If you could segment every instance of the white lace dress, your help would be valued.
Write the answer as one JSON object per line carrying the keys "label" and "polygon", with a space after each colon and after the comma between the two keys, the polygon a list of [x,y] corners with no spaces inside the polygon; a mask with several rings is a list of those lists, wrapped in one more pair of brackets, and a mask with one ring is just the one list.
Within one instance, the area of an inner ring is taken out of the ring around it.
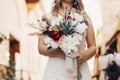
{"label": "white lace dress", "polygon": [[[49,57],[49,59],[47,65],[46,65],[43,77],[43,80],[77,80],[69,74],[65,69],[65,59],[60,57]],[[91,80],[91,76],[89,68],[87,62],[83,62],[85,63],[82,63],[78,70],[78,71],[80,74],[78,75],[82,78],[80,79],[76,79],[79,80]],[[83,39],[81,44],[79,48],[79,53],[83,53],[86,49],[86,32],[82,35],[83,37]]]}

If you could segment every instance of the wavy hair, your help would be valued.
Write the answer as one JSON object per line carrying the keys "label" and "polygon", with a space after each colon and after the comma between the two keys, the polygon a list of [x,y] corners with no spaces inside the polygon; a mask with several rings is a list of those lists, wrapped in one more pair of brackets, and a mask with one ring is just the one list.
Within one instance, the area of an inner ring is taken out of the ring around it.
{"label": "wavy hair", "polygon": [[[81,14],[85,12],[84,9],[84,8],[83,4],[81,0],[73,0],[72,4],[73,2],[72,7],[75,8],[77,13]],[[54,5],[52,9],[52,14],[55,16],[57,16],[59,12],[59,11],[62,7],[62,0],[55,0],[54,3]]]}

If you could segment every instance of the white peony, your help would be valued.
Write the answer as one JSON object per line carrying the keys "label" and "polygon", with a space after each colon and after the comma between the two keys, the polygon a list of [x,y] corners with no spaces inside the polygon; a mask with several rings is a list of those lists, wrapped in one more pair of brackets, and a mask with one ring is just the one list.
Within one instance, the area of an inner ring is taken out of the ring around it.
{"label": "white peony", "polygon": [[80,34],[84,33],[87,28],[86,24],[84,23],[80,23],[75,27],[75,31],[79,33]]}
{"label": "white peony", "polygon": [[74,36],[70,35],[68,36],[64,36],[64,38],[60,45],[58,46],[62,49],[60,50],[63,50],[66,55],[68,56],[72,54],[73,52],[77,53],[78,49],[78,47],[76,46],[80,45],[80,40],[78,38],[78,36],[77,38],[74,34]]}
{"label": "white peony", "polygon": [[39,26],[39,32],[42,33],[47,30],[47,28],[50,26],[46,23],[48,22],[42,21],[40,21]]}
{"label": "white peony", "polygon": [[59,21],[57,20],[53,20],[55,21],[51,21],[51,25],[54,26],[55,25],[59,25]]}
{"label": "white peony", "polygon": [[79,21],[83,21],[84,20],[83,15],[81,15],[77,13],[75,13],[74,16],[75,17],[77,22]]}
{"label": "white peony", "polygon": [[81,42],[83,38],[82,35],[75,33],[73,35],[75,39],[76,39]]}
{"label": "white peony", "polygon": [[52,26],[59,25],[62,20],[62,17],[58,15],[57,19],[56,17],[54,17],[52,18],[51,23]]}
{"label": "white peony", "polygon": [[84,20],[83,15],[81,15],[77,13],[69,15],[74,19],[76,19],[72,21],[71,24],[73,26],[77,24],[79,22],[83,21]]}
{"label": "white peony", "polygon": [[47,45],[51,43],[51,38],[47,36],[44,38],[44,43]]}
{"label": "white peony", "polygon": [[50,46],[51,44],[51,47],[55,49],[56,48],[58,48],[59,44],[56,42],[52,40]]}
{"label": "white peony", "polygon": [[58,46],[59,44],[51,39],[50,37],[46,36],[44,40],[45,46],[46,44],[49,48],[51,46],[53,48],[58,48]]}

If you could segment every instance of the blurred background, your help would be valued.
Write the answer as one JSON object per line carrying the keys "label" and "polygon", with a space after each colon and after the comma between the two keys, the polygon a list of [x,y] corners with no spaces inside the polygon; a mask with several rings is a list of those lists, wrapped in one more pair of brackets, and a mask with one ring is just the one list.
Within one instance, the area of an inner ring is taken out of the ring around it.
{"label": "blurred background", "polygon": [[[51,10],[53,3],[54,0],[1,0],[0,3],[0,80],[42,80],[42,77],[44,69],[48,59],[48,57],[43,56],[39,54],[38,49],[38,37],[34,36],[35,37],[28,36],[29,33],[36,31],[36,30],[31,28],[27,26],[28,22],[34,21],[38,19],[41,19],[42,15],[49,13]],[[101,71],[99,68],[100,61],[98,59],[100,55],[104,55],[108,49],[109,49],[111,44],[115,42],[118,37],[119,39],[118,41],[117,39],[117,43],[113,44],[115,48],[114,52],[120,53],[120,4],[120,0],[83,0],[83,3],[85,7],[85,9],[87,13],[90,17],[92,21],[94,28],[98,50],[96,54],[92,59],[88,61],[91,73],[93,80],[106,80],[104,79],[100,79]]]}

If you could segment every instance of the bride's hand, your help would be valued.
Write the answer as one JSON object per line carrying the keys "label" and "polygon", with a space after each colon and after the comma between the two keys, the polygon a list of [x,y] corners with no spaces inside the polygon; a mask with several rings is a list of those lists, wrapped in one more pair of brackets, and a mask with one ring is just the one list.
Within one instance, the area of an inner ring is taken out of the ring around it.
{"label": "bride's hand", "polygon": [[79,67],[82,63],[86,61],[85,58],[86,56],[82,54],[81,53],[78,57],[77,55],[77,66]]}

